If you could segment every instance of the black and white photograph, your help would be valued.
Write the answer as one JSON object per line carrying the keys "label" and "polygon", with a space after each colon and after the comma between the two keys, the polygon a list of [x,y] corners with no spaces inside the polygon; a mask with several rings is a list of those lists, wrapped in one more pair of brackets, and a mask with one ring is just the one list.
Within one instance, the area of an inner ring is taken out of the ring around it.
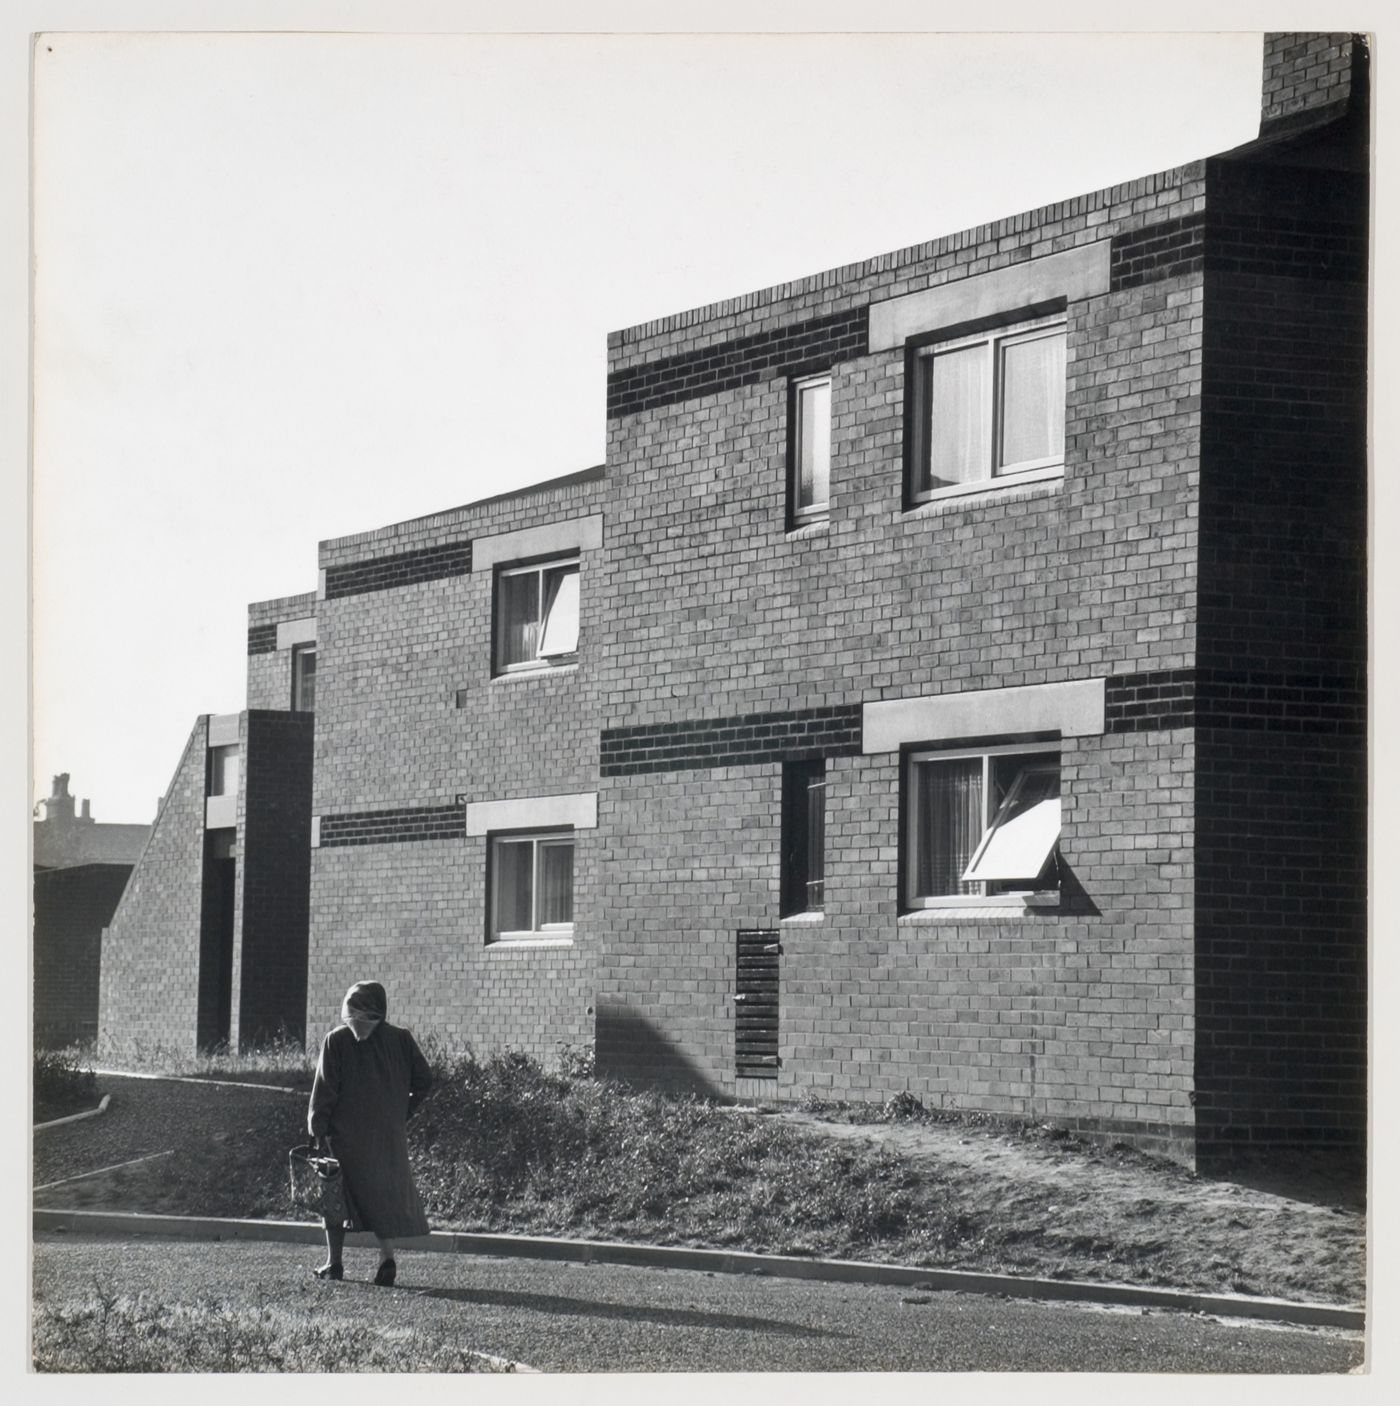
{"label": "black and white photograph", "polygon": [[447,1395],[464,1375],[541,1378],[544,1390],[827,1395],[851,1372],[896,1395],[972,1400],[1110,1373],[1157,1400],[1200,1390],[1297,1401],[1378,1385],[1377,1094],[1385,1014],[1377,659],[1385,533],[1377,526],[1378,138],[1386,35],[1333,7],[1327,27],[1284,29],[1298,8],[979,15],[947,5],[490,5],[33,3],[7,28],[12,202],[13,487],[18,679],[29,678],[22,892],[32,1079],[21,1162],[27,1385],[135,1375],[277,1374],[281,1391],[337,1390],[337,1374],[412,1375]]}

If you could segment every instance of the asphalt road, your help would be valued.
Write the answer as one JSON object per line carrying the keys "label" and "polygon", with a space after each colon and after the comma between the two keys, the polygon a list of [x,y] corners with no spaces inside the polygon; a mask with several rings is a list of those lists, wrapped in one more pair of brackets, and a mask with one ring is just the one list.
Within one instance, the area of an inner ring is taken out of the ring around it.
{"label": "asphalt road", "polygon": [[347,1281],[336,1286],[311,1280],[306,1269],[317,1257],[306,1247],[258,1242],[211,1243],[150,1237],[88,1237],[42,1232],[34,1242],[34,1293],[56,1299],[99,1282],[173,1303],[205,1293],[249,1303],[286,1296],[379,1332],[444,1319],[461,1345],[549,1372],[1087,1371],[1106,1372],[1339,1373],[1359,1367],[1364,1349],[1359,1336],[1318,1330],[1285,1329],[1171,1313],[1122,1312],[877,1286],[835,1285],[775,1278],[424,1253],[403,1255],[398,1288],[381,1291],[368,1282],[376,1259],[373,1250],[347,1250]]}

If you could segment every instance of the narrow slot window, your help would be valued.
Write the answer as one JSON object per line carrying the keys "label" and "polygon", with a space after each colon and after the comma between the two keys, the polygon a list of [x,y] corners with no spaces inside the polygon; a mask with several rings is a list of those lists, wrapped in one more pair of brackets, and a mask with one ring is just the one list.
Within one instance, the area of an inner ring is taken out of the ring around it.
{"label": "narrow slot window", "polygon": [[828,510],[831,456],[831,407],[832,381],[828,375],[797,382],[793,389],[793,442],[791,455],[793,476],[790,488],[791,518],[797,523],[815,520],[825,516]]}

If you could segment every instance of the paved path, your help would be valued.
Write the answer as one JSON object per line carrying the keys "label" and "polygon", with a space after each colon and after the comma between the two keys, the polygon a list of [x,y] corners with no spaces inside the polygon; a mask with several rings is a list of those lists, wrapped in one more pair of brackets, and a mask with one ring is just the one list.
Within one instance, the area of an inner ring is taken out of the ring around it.
{"label": "paved path", "polygon": [[83,1238],[43,1233],[35,1243],[35,1297],[83,1291],[96,1278],[110,1286],[157,1295],[168,1304],[206,1293],[251,1304],[285,1295],[380,1332],[433,1320],[449,1323],[464,1346],[552,1372],[973,1371],[993,1370],[1262,1373],[1337,1373],[1355,1369],[1364,1356],[1360,1337],[1313,1330],[1287,1330],[1163,1313],[1141,1314],[991,1300],[983,1297],[682,1271],[439,1255],[404,1256],[399,1289],[380,1291],[369,1284],[373,1251],[347,1252],[349,1282],[325,1286],[309,1279],[306,1248],[255,1242],[212,1244],[153,1238]]}

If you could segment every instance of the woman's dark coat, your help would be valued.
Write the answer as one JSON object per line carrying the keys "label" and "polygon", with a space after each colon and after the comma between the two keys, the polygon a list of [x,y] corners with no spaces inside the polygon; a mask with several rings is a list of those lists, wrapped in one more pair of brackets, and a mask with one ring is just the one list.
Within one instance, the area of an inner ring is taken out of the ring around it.
{"label": "woman's dark coat", "polygon": [[432,1073],[410,1032],[382,1021],[368,1038],[359,1043],[346,1025],[333,1030],[323,1042],[310,1101],[307,1125],[313,1137],[329,1137],[332,1152],[340,1161],[347,1204],[347,1228],[367,1230],[390,1240],[428,1234],[428,1225],[410,1173],[405,1126],[412,1105],[431,1088]]}

